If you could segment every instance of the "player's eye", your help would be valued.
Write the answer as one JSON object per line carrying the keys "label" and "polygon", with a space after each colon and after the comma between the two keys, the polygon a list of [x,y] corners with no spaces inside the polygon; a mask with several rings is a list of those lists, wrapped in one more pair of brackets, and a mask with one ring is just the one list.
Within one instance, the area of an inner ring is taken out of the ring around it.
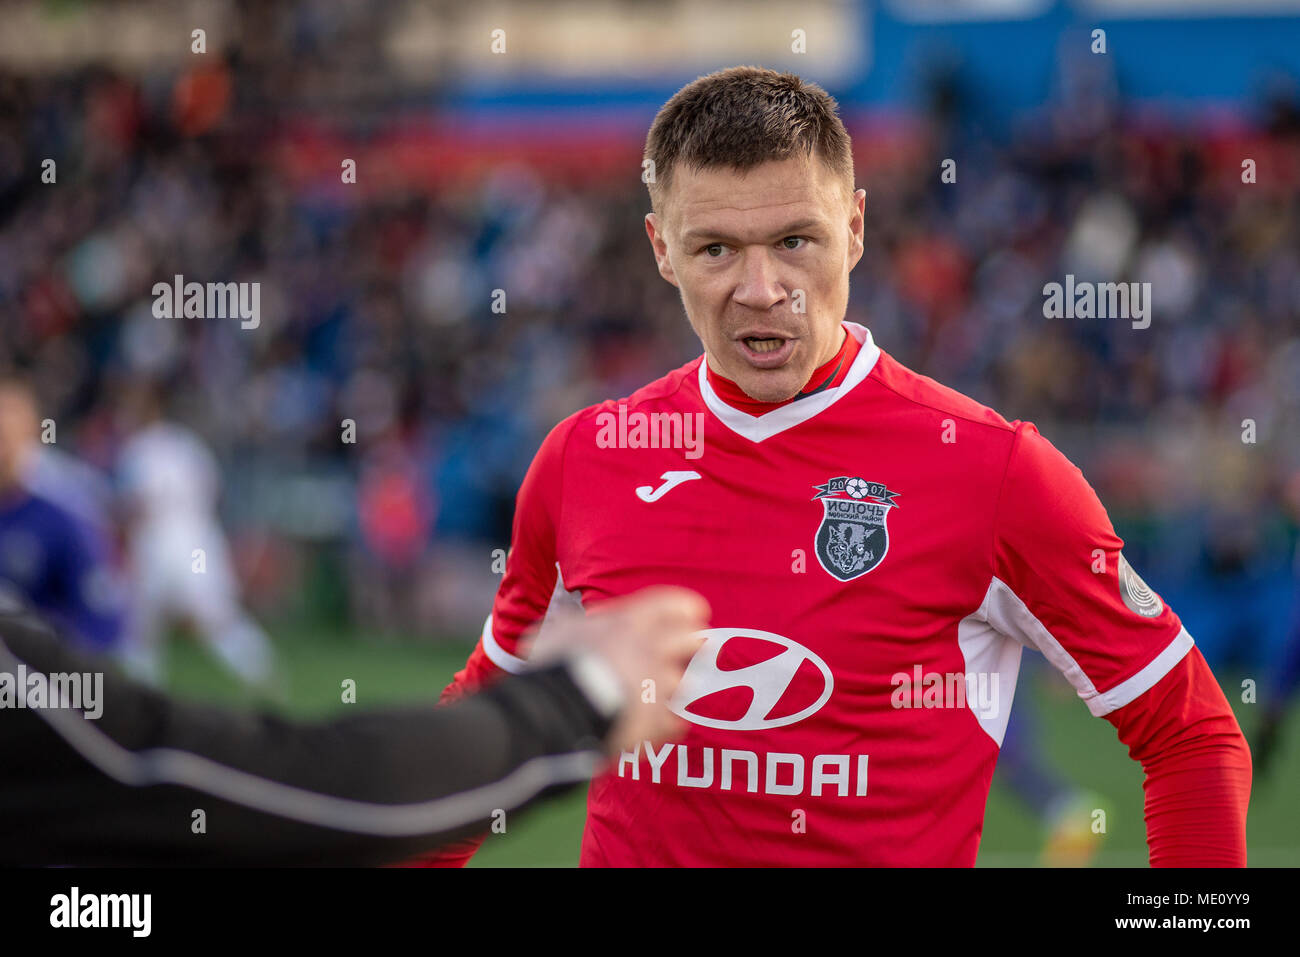
{"label": "player's eye", "polygon": [[[720,258],[721,255],[724,248],[723,244],[718,243],[714,243],[706,246],[702,249],[709,258]],[[717,249],[717,252],[712,252]]]}
{"label": "player's eye", "polygon": [[802,245],[790,245],[792,242],[801,244],[805,244],[807,241],[806,237],[798,236],[790,236],[784,238],[781,242],[784,248],[792,250],[802,248]]}

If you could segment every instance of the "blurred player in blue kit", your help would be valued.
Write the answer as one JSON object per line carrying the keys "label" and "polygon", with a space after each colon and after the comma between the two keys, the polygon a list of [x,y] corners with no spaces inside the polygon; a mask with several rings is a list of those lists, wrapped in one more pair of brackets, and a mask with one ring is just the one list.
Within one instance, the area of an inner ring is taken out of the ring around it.
{"label": "blurred player in blue kit", "polygon": [[106,517],[101,521],[91,520],[101,505],[75,491],[74,484],[57,481],[56,476],[68,476],[67,456],[43,454],[40,438],[38,406],[32,387],[17,377],[0,378],[0,579],[14,586],[76,642],[100,650],[120,651],[126,622],[126,604],[120,576],[114,564]]}

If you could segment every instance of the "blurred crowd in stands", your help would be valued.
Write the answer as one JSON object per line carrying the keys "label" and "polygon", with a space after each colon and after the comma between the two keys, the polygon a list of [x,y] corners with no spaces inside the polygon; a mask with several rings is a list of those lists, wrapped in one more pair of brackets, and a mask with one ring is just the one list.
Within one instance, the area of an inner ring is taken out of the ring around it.
{"label": "blurred crowd in stands", "polygon": [[[124,437],[120,408],[133,387],[151,382],[165,398],[166,416],[195,430],[213,449],[223,471],[222,511],[250,605],[264,615],[328,610],[369,626],[424,632],[434,619],[482,622],[494,585],[492,550],[507,546],[515,489],[546,430],[577,407],[628,392],[699,354],[675,291],[656,272],[641,218],[648,209],[635,137],[621,177],[556,175],[520,154],[440,183],[358,163],[356,186],[341,182],[340,162],[311,131],[363,146],[437,104],[395,104],[390,112],[268,109],[286,74],[216,55],[188,73],[139,79],[100,68],[46,76],[0,74],[0,367],[27,370],[63,447],[111,475]],[[1286,96],[1241,115],[1192,123],[1126,111],[1112,92],[1065,91],[1055,107],[1004,138],[984,135],[945,95],[907,119],[867,118],[843,103],[867,196],[867,251],[854,274],[849,311],[894,358],[1015,418],[1030,420],[1081,467],[1110,510],[1134,566],[1180,613],[1203,646],[1253,660],[1277,647],[1293,600],[1292,565],[1300,516],[1300,112]],[[1152,282],[1152,324],[1139,330],[1123,319],[1045,319],[1043,287],[1070,274],[1080,280]],[[261,282],[261,321],[253,330],[232,319],[157,319],[151,288],[180,274],[187,280]],[[955,158],[956,182],[940,179],[944,159]],[[56,182],[41,182],[43,160],[55,160]],[[1243,159],[1253,159],[1255,182],[1243,183]],[[505,311],[493,310],[493,290],[505,290]]]}

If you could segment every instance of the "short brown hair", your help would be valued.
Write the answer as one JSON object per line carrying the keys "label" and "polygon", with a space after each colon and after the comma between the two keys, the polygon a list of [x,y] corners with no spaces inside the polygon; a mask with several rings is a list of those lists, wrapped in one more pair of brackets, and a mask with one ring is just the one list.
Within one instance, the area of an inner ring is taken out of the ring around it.
{"label": "short brown hair", "polygon": [[660,109],[647,136],[644,158],[653,162],[653,175],[648,184],[653,209],[659,211],[676,165],[683,163],[696,170],[728,166],[742,173],[769,161],[780,161],[796,155],[816,156],[853,190],[854,177],[851,141],[837,113],[838,104],[823,88],[796,75],[753,66],[737,66],[702,76],[682,88]]}

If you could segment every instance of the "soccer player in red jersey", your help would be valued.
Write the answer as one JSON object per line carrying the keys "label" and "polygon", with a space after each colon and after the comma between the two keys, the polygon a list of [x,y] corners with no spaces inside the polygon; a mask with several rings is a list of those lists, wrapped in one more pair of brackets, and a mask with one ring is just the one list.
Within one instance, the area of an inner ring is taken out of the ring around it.
{"label": "soccer player in red jersey", "polygon": [[[974,865],[986,801],[1025,648],[1035,649],[1062,673],[1092,713],[1109,721],[1144,769],[1149,856],[1154,865],[1243,865],[1252,759],[1231,709],[1181,620],[1127,563],[1106,512],[1083,475],[1028,422],[1014,421],[897,363],[862,326],[845,320],[851,271],[863,254],[865,191],[855,190],[849,138],[826,92],[789,74],[742,66],[703,77],[684,87],[660,110],[647,139],[652,208],[645,225],[661,275],[676,287],[705,354],[627,397],[582,410],[557,425],[539,449],[520,490],[506,572],[477,647],[444,696],[449,699],[523,667],[520,638],[565,591],[587,607],[652,584],[683,585],[704,594],[712,609],[711,626],[669,706],[689,723],[680,742],[643,741],[591,783],[582,865]],[[474,842],[446,850],[430,863],[464,863]]]}

